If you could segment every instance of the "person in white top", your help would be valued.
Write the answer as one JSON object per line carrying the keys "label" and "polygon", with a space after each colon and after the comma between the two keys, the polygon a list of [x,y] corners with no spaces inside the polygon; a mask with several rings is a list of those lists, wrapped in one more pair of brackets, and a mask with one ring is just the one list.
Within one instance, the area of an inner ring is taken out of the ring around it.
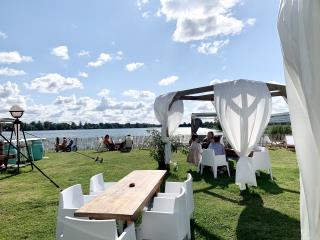
{"label": "person in white top", "polygon": [[191,141],[192,140],[190,148],[190,153],[188,154],[187,161],[188,162],[197,166],[200,161],[202,157],[202,150],[201,146],[198,142],[198,135],[192,135]]}

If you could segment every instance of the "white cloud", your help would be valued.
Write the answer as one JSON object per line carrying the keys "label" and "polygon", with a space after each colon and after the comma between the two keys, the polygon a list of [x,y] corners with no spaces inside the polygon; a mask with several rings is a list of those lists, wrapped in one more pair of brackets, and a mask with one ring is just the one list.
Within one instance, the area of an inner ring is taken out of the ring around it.
{"label": "white cloud", "polygon": [[251,26],[255,25],[256,19],[254,18],[249,18],[248,20],[247,18],[246,24],[250,26]]}
{"label": "white cloud", "polygon": [[25,108],[27,99],[27,97],[20,95],[20,91],[17,84],[16,84],[9,81],[3,84],[0,84],[0,98],[1,112],[7,112],[10,108],[10,107],[14,105],[18,105],[22,107],[23,108]]}
{"label": "white cloud", "polygon": [[217,54],[220,49],[225,46],[229,44],[229,39],[225,39],[227,40],[223,40],[211,42],[205,42],[207,43],[202,42],[197,48],[197,51],[200,53],[208,55],[211,54]]}
{"label": "white cloud", "polygon": [[[239,34],[246,25],[243,21],[233,17],[232,10],[241,0],[216,0],[212,1],[204,0],[161,0],[161,14],[165,16],[168,21],[176,21],[176,28],[173,34],[173,40],[179,42],[187,42],[195,40],[203,40],[209,37],[213,37],[221,35],[230,35]],[[251,19],[248,23],[252,23]]]}
{"label": "white cloud", "polygon": [[64,60],[68,60],[69,59],[68,50],[67,46],[60,46],[53,48],[51,52],[51,54],[60,58]]}
{"label": "white cloud", "polygon": [[158,85],[163,86],[167,86],[172,84],[178,80],[179,78],[179,77],[174,75],[169,77],[168,77],[160,80],[158,83]]}
{"label": "white cloud", "polygon": [[65,77],[57,73],[49,73],[49,74],[33,79],[30,84],[25,84],[27,88],[34,90],[36,90],[43,93],[56,93],[69,89],[79,88],[83,88],[83,86],[81,82],[77,78]]}
{"label": "white cloud", "polygon": [[272,113],[277,113],[288,112],[288,110],[289,112],[288,105],[283,98],[284,97],[272,97]]}
{"label": "white cloud", "polygon": [[137,90],[129,89],[131,90],[124,91],[123,94],[125,96],[131,97],[135,99],[154,99],[155,97],[155,93],[152,92],[147,90]]}
{"label": "white cloud", "polygon": [[150,0],[137,0],[136,3],[137,6],[139,10],[141,10],[143,6],[147,4],[149,1]]}
{"label": "white cloud", "polygon": [[150,11],[146,11],[142,13],[142,17],[145,18],[149,18],[151,16],[151,12]]}
{"label": "white cloud", "polygon": [[76,99],[75,95],[71,95],[73,96],[64,97],[66,96],[60,96],[56,97],[55,101],[54,102],[55,105],[69,105],[74,104],[76,103]]}
{"label": "white cloud", "polygon": [[20,55],[20,53],[16,51],[11,51],[13,52],[0,52],[0,64],[9,64],[25,62],[31,62],[33,61],[32,57],[28,56],[26,56]]}
{"label": "white cloud", "polygon": [[108,96],[110,92],[110,90],[108,89],[103,89],[96,95],[101,96]]}
{"label": "white cloud", "polygon": [[87,78],[88,77],[88,73],[84,72],[79,72],[78,75],[80,77]]}
{"label": "white cloud", "polygon": [[90,52],[85,50],[81,50],[78,54],[78,56],[90,56]]}
{"label": "white cloud", "polygon": [[116,58],[118,60],[122,60],[123,56],[123,52],[121,51],[117,51],[115,59]]}
{"label": "white cloud", "polygon": [[5,39],[8,37],[6,33],[0,31],[0,38]]}
{"label": "white cloud", "polygon": [[0,68],[0,75],[7,76],[18,76],[25,75],[26,73],[25,71],[12,68],[4,67],[5,68]]}
{"label": "white cloud", "polygon": [[97,59],[96,61],[92,61],[88,63],[88,66],[93,67],[99,67],[103,65],[107,62],[111,61],[112,59],[111,55],[107,53],[101,53]]}
{"label": "white cloud", "polygon": [[126,65],[127,72],[128,71],[134,71],[144,66],[144,63],[137,62],[133,62]]}

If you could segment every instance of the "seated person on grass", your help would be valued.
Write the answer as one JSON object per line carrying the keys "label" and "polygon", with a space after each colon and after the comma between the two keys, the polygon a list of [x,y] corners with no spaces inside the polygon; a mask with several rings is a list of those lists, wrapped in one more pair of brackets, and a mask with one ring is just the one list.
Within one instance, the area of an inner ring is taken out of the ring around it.
{"label": "seated person on grass", "polygon": [[60,142],[59,137],[56,138],[55,149],[57,153],[59,150],[64,151],[66,151],[67,144],[68,142],[66,137],[63,137],[63,140],[61,144],[60,145],[59,140]]}
{"label": "seated person on grass", "polygon": [[105,136],[103,142],[103,143],[109,151],[111,151],[115,150],[115,144],[114,144],[112,139],[108,134],[106,135]]}

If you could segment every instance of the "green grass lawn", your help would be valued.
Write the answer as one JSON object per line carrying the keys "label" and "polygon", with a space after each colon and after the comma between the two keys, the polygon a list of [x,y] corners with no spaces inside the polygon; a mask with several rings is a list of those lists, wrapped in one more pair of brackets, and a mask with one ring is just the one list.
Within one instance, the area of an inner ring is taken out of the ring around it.
{"label": "green grass lawn", "polygon": [[[195,167],[189,170],[189,165],[185,162],[186,156],[179,153],[174,155],[174,159],[179,165],[177,173],[172,171],[168,180],[177,181],[183,181],[188,171],[192,173],[194,180],[193,184],[195,203],[195,219],[192,223],[193,239],[241,239],[245,240],[276,239],[300,239],[299,208],[299,174],[294,153],[284,150],[270,151],[273,166],[274,182],[270,181],[269,175],[263,174],[257,178],[259,187],[253,188],[241,195],[239,189],[234,183],[234,167],[231,162],[232,177],[228,179],[227,175],[219,175],[217,180],[213,180],[213,176],[209,169],[204,169],[203,177],[197,173]],[[0,174],[0,239],[54,239],[57,209],[58,207],[59,191],[36,170],[30,171],[30,167],[24,167],[20,175]],[[156,169],[158,164],[149,157],[148,151],[142,150],[136,150],[129,153],[107,152],[101,154],[105,161],[101,164],[76,153],[47,153],[48,159],[36,162],[38,166],[57,182],[64,189],[74,184],[81,183],[85,194],[89,192],[89,180],[92,175],[103,172],[105,177],[105,181],[117,181],[135,169]],[[93,157],[97,155],[93,152],[85,152]]]}

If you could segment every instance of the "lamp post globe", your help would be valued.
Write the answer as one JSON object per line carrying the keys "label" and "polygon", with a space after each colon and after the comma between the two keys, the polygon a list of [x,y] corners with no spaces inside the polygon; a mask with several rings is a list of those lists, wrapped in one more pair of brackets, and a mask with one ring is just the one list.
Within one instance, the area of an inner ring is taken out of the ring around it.
{"label": "lamp post globe", "polygon": [[9,111],[12,117],[17,119],[22,117],[22,116],[24,112],[24,111],[20,106],[16,105],[15,105],[11,107]]}

